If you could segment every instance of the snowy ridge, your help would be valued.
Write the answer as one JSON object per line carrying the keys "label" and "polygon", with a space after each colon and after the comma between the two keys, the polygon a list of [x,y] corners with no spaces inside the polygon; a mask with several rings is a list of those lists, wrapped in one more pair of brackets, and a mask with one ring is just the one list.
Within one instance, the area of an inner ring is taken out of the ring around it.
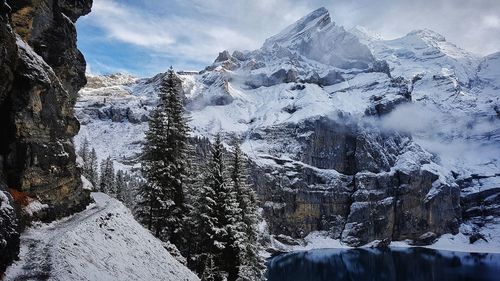
{"label": "snowy ridge", "polygon": [[482,59],[478,67],[478,78],[492,85],[496,89],[500,89],[500,52],[498,52],[493,54],[489,55]]}
{"label": "snowy ridge", "polygon": [[6,273],[5,280],[58,280],[62,281],[103,280],[165,280],[178,281],[199,280],[194,274],[170,255],[159,240],[135,221],[129,210],[118,201],[102,193],[93,193],[92,197],[96,201],[84,211],[59,221],[48,224],[40,224],[25,231],[21,238],[20,260],[10,267]]}
{"label": "snowy ridge", "polygon": [[415,75],[429,73],[439,73],[444,68],[449,69],[462,83],[466,84],[473,78],[479,61],[479,57],[460,48],[450,42],[446,41],[445,37],[431,30],[426,29],[412,31],[403,37],[392,40],[372,40],[367,42],[369,47],[377,58],[385,60],[391,65],[391,72],[396,76],[402,76],[410,78]]}
{"label": "snowy ridge", "polygon": [[316,61],[326,65],[337,67],[344,69],[355,68],[367,68],[373,61],[373,57],[369,50],[365,45],[361,44],[356,36],[347,31],[342,27],[335,24],[331,19],[328,11],[324,8],[319,8],[288,27],[278,34],[266,40],[261,50],[263,52],[271,52],[285,48],[286,49],[301,55],[308,59]]}
{"label": "snowy ridge", "polygon": [[329,13],[327,9],[322,7],[303,17],[291,25],[286,28],[278,34],[271,37],[265,40],[264,44],[264,48],[271,48],[275,44],[283,45],[288,46],[293,42],[305,39],[301,37],[306,37],[332,23]]}

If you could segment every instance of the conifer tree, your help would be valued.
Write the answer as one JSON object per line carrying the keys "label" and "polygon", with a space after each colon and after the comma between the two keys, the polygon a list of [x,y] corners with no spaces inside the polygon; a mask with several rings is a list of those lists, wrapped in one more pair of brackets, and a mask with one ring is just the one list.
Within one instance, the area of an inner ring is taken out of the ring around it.
{"label": "conifer tree", "polygon": [[168,240],[183,252],[187,244],[185,239],[187,206],[185,181],[186,173],[186,163],[188,143],[187,141],[189,129],[179,88],[179,81],[171,67],[159,91],[159,103],[152,116],[149,123],[149,128],[146,134],[146,144],[143,150],[143,173],[148,182],[141,191],[141,207],[140,216],[150,229],[154,228],[155,235],[164,240]]}
{"label": "conifer tree", "polygon": [[261,248],[258,240],[259,236],[258,231],[258,224],[260,220],[258,211],[257,198],[255,193],[251,187],[247,182],[248,172],[245,163],[243,154],[238,143],[236,142],[231,159],[231,182],[236,194],[238,205],[241,210],[240,223],[240,230],[243,234],[238,242],[239,256],[239,265],[238,280],[244,281],[263,280],[266,267],[264,261],[259,254]]}
{"label": "conifer tree", "polygon": [[206,258],[205,260],[204,269],[201,275],[201,280],[204,281],[218,281],[225,280],[225,277],[218,267],[216,266],[213,255],[209,254]]}
{"label": "conifer tree", "polygon": [[100,191],[108,194],[112,196],[116,196],[116,186],[115,177],[114,166],[113,161],[109,155],[108,157],[101,162],[100,188]]}
{"label": "conifer tree", "polygon": [[94,188],[97,188],[99,175],[98,174],[98,163],[97,154],[94,148],[92,148],[89,159],[88,160],[89,162],[88,167],[89,171],[86,171],[86,176],[91,183],[93,184]]}
{"label": "conifer tree", "polygon": [[126,197],[127,187],[127,183],[125,180],[125,174],[122,170],[118,170],[116,174],[116,199],[123,202]]}
{"label": "conifer tree", "polygon": [[[203,258],[213,257],[215,264],[219,272],[226,272],[228,280],[234,280],[237,278],[239,257],[238,252],[238,240],[241,240],[241,233],[238,221],[240,211],[236,198],[236,193],[227,178],[226,164],[224,158],[224,150],[220,135],[217,133],[212,150],[211,160],[208,165],[208,170],[205,176],[203,188],[202,186],[197,207],[198,228],[201,234],[199,238],[200,248],[198,249],[202,254],[199,256]],[[204,267],[201,272],[205,271]],[[206,260],[203,264],[207,264]]]}
{"label": "conifer tree", "polygon": [[168,186],[170,189],[166,197],[174,203],[169,210],[170,215],[167,219],[166,235],[169,241],[178,247],[181,252],[185,252],[186,244],[185,236],[186,232],[185,225],[187,217],[188,208],[186,198],[186,187],[187,163],[186,163],[188,148],[188,134],[189,130],[188,123],[188,119],[185,114],[183,101],[175,73],[171,67],[168,72],[166,81],[161,90],[166,94],[167,102],[167,120],[166,133],[168,148],[170,152],[167,161],[169,174],[166,175],[168,180]]}
{"label": "conifer tree", "polygon": [[154,109],[149,122],[149,127],[145,137],[146,141],[143,149],[142,164],[142,173],[147,181],[141,188],[139,193],[140,197],[138,212],[138,216],[144,225],[158,237],[159,237],[162,227],[160,217],[161,210],[165,210],[166,203],[162,188],[163,181],[163,175],[165,171],[164,159],[168,156],[164,155],[167,153],[165,135],[165,114],[166,116],[163,94],[163,92],[159,92],[160,100],[158,106]]}
{"label": "conifer tree", "polygon": [[90,147],[89,140],[85,137],[81,144],[81,146],[78,152],[78,155],[82,158],[83,162],[83,171],[89,170],[87,166],[89,162],[88,160],[89,158]]}

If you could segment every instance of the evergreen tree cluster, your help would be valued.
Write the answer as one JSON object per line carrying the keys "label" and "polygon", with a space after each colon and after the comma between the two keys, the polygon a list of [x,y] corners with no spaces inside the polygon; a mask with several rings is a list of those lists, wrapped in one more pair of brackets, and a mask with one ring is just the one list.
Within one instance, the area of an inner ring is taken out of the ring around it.
{"label": "evergreen tree cluster", "polygon": [[198,253],[196,257],[198,270],[203,280],[263,280],[263,274],[265,270],[264,262],[259,254],[260,249],[257,226],[260,219],[258,214],[256,194],[247,183],[247,172],[243,155],[237,142],[229,158],[227,157],[219,133],[215,138],[211,151],[211,158],[203,173],[203,180],[195,206],[193,216],[193,220],[196,224],[197,233],[201,233],[196,240],[199,245],[197,249]]}
{"label": "evergreen tree cluster", "polygon": [[84,138],[83,142],[81,143],[81,147],[78,152],[78,155],[82,158],[83,162],[82,172],[85,177],[91,182],[94,187],[98,187],[97,186],[99,182],[98,165],[98,161],[97,154],[94,148],[91,148],[88,139]]}
{"label": "evergreen tree cluster", "polygon": [[143,178],[139,175],[125,171],[119,170],[115,171],[113,160],[109,156],[101,161],[100,165],[98,165],[98,157],[95,149],[91,147],[87,137],[82,142],[78,151],[78,155],[83,159],[82,172],[83,176],[91,182],[95,191],[103,192],[118,199],[131,209],[137,208],[136,196],[138,191],[144,183]]}
{"label": "evergreen tree cluster", "polygon": [[[140,190],[137,214],[141,222],[160,239],[171,242],[186,259],[189,267],[200,275],[201,280],[263,280],[264,264],[259,254],[259,247],[257,225],[259,221],[256,196],[253,190],[247,183],[247,174],[242,153],[238,145],[234,147],[231,157],[227,157],[220,135],[217,135],[213,145],[204,141],[198,141],[202,146],[194,146],[188,137],[189,129],[180,89],[180,83],[171,67],[159,92],[159,102],[151,117],[142,156],[142,173],[146,181]],[[100,169],[111,173],[112,168],[105,165]],[[204,157],[200,157],[199,152],[203,152]]]}

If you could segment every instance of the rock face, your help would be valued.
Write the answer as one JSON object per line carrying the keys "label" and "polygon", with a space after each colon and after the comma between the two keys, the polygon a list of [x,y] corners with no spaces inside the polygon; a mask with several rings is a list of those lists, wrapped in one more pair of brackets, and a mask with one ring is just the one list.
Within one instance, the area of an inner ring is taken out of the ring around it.
{"label": "rock face", "polygon": [[391,133],[387,134],[374,130],[368,132],[365,128],[334,121],[324,118],[313,121],[308,120],[298,126],[281,127],[258,134],[270,139],[279,138],[279,134],[285,135],[289,134],[307,136],[298,140],[300,149],[296,156],[298,161],[285,161],[278,159],[272,159],[279,168],[271,166],[254,166],[252,180],[264,203],[264,211],[271,233],[283,234],[295,237],[303,237],[313,231],[327,231],[332,238],[340,239],[345,243],[352,246],[359,246],[375,240],[397,240],[412,239],[417,241],[420,236],[430,232],[437,234],[457,233],[461,215],[460,202],[460,191],[457,185],[439,182],[439,172],[428,155],[412,142],[409,136]]}
{"label": "rock face", "polygon": [[[28,208],[31,202],[39,201],[45,208],[36,214],[38,219],[49,220],[80,210],[90,201],[89,192],[82,189],[79,170],[76,165],[76,157],[72,139],[79,131],[79,123],[75,117],[73,108],[78,90],[85,85],[85,60],[76,47],[76,31],[73,23],[81,16],[89,12],[93,1],[18,0],[6,2],[1,0],[0,31],[0,121],[2,132],[2,138],[0,148],[0,193],[4,194],[1,204],[23,209]],[[0,271],[16,253],[18,238],[4,239],[0,247],[0,256],[8,258],[1,260]],[[17,228],[15,215],[14,220],[2,219],[0,223],[2,229]],[[18,215],[26,223],[32,213],[21,211]],[[5,190],[7,188],[14,198],[13,204]]]}

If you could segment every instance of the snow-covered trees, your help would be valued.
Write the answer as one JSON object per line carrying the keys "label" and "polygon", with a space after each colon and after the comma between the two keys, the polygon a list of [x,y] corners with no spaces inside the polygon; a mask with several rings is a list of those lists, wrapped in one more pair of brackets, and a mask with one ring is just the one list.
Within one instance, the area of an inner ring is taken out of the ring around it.
{"label": "snow-covered trees", "polygon": [[[142,174],[147,182],[140,188],[137,214],[140,220],[158,237],[175,245],[186,259],[189,267],[196,271],[203,280],[261,280],[263,276],[263,262],[259,256],[257,225],[259,220],[255,194],[247,183],[246,171],[241,151],[237,145],[232,156],[227,158],[220,134],[216,136],[213,145],[202,139],[188,139],[189,128],[180,92],[179,82],[172,69],[170,69],[159,91],[159,102],[151,116],[142,155]],[[124,174],[118,173],[116,179],[118,186],[127,187]],[[193,148],[188,141],[201,144]],[[117,196],[123,200],[123,195],[119,189]]]}
{"label": "snow-covered trees", "polygon": [[90,143],[87,138],[84,138],[78,151],[78,155],[82,158],[82,173],[92,184],[97,189],[99,181],[98,168],[98,163],[97,154],[94,148],[91,148]]}
{"label": "snow-covered trees", "polygon": [[92,148],[88,161],[87,170],[84,170],[84,173],[87,179],[92,183],[94,187],[97,187],[99,181],[98,168],[98,161],[97,154],[94,148]]}
{"label": "snow-covered trees", "polygon": [[196,206],[194,219],[197,219],[197,228],[200,234],[197,243],[198,258],[197,269],[204,281],[204,276],[224,276],[229,280],[262,280],[265,268],[263,260],[259,256],[259,248],[257,226],[259,219],[257,209],[255,193],[247,183],[245,166],[243,160],[243,156],[237,144],[228,165],[219,133],[215,138],[212,148],[211,157],[206,170]]}
{"label": "snow-covered trees", "polygon": [[163,239],[168,240],[182,250],[186,246],[185,231],[187,208],[185,189],[186,165],[188,141],[187,141],[189,129],[184,111],[183,102],[179,88],[179,81],[171,67],[159,92],[159,103],[153,112],[149,124],[149,128],[146,134],[146,143],[143,150],[143,159],[142,164],[143,174],[147,180],[147,184],[141,191],[141,202],[142,210],[140,211],[142,219],[155,234]]}
{"label": "snow-covered trees", "polygon": [[116,174],[115,180],[116,192],[116,198],[121,201],[123,202],[125,197],[126,197],[127,185],[128,185],[125,178],[125,174],[122,170],[118,170]]}
{"label": "snow-covered trees", "polygon": [[109,155],[106,159],[102,160],[100,170],[100,182],[99,189],[100,191],[116,197],[116,183],[115,176],[114,165],[113,161]]}
{"label": "snow-covered trees", "polygon": [[80,146],[80,148],[78,151],[78,155],[82,158],[83,164],[83,171],[85,171],[87,167],[86,166],[88,165],[88,161],[90,149],[90,144],[88,139],[86,138],[84,138]]}
{"label": "snow-covered trees", "polygon": [[262,280],[264,275],[265,269],[264,261],[259,254],[260,249],[258,228],[258,224],[260,220],[258,209],[256,194],[247,182],[248,173],[246,167],[243,155],[240,148],[239,143],[236,142],[232,153],[231,162],[231,183],[235,192],[241,216],[239,226],[242,233],[241,238],[238,242],[239,262],[238,280],[247,281],[258,280]]}
{"label": "snow-covered trees", "polygon": [[[220,271],[228,272],[233,278],[237,272],[237,252],[236,243],[238,227],[238,223],[237,218],[239,211],[236,200],[236,195],[233,191],[230,184],[227,179],[227,171],[223,153],[224,149],[219,135],[217,135],[212,149],[211,158],[207,166],[207,170],[205,175],[196,207],[196,218],[198,221],[198,227],[199,233],[198,242],[200,246],[198,258],[202,266],[211,266],[212,261]],[[200,272],[206,272],[207,268],[201,268]]]}

